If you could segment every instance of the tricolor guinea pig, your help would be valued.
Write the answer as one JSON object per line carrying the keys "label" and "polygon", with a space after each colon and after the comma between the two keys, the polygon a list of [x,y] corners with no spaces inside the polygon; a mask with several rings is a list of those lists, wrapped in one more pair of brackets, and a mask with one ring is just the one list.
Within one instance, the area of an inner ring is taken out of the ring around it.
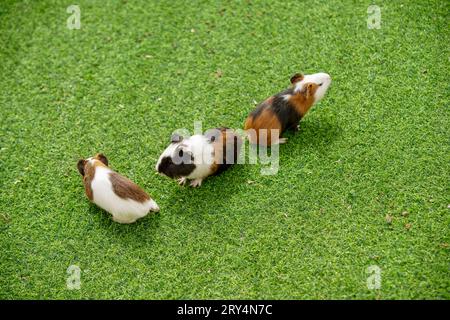
{"label": "tricolor guinea pig", "polygon": [[170,144],[161,155],[156,165],[156,169],[159,173],[171,178],[178,180],[179,184],[184,185],[189,179],[191,187],[198,187],[206,177],[222,172],[228,168],[237,161],[242,143],[242,139],[233,130],[223,127],[209,130],[203,135],[199,134],[184,138],[177,134],[172,135]]}
{"label": "tricolor guinea pig", "polygon": [[[299,122],[312,106],[324,97],[331,83],[331,77],[325,73],[318,73],[309,75],[297,74],[291,77],[291,87],[283,91],[268,98],[257,106],[248,116],[245,123],[244,128],[247,132],[250,142],[254,144],[265,145],[269,146],[273,144],[286,142],[288,138],[281,138],[281,134],[289,129],[298,131]],[[271,136],[271,130],[275,129],[279,132],[273,140]],[[253,129],[251,133],[249,129]]]}
{"label": "tricolor guinea pig", "polygon": [[130,180],[115,172],[108,167],[108,159],[102,154],[98,154],[94,157],[79,160],[77,166],[80,173],[83,177],[85,192],[88,198],[94,203],[111,214],[113,221],[120,223],[132,223],[145,216],[151,211],[159,212],[159,208],[155,201],[150,198],[150,196],[137,185]]}

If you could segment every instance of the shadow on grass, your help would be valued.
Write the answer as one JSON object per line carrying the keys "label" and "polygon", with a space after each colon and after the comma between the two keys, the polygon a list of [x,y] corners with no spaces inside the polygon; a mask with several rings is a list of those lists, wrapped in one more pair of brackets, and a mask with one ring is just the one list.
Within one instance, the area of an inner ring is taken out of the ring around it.
{"label": "shadow on grass", "polygon": [[[204,180],[201,187],[194,188],[189,186],[176,186],[173,192],[171,193],[169,202],[165,206],[170,209],[172,214],[177,215],[182,215],[194,220],[202,220],[207,215],[216,215],[222,213],[225,208],[229,207],[230,199],[235,196],[240,194],[242,187],[252,174],[242,165],[236,165],[231,167],[227,170],[216,176],[211,176]],[[175,180],[167,183],[176,183]]]}
{"label": "shadow on grass", "polygon": [[342,135],[342,129],[337,124],[323,119],[313,119],[315,120],[302,121],[300,124],[300,130],[296,133],[290,131],[286,132],[283,136],[289,139],[286,145],[286,148],[281,148],[280,152],[289,152],[289,150],[293,146],[295,147],[299,145],[306,148],[314,148],[318,146],[326,147],[320,149],[327,149]]}
{"label": "shadow on grass", "polygon": [[108,232],[108,235],[113,239],[123,238],[125,236],[128,238],[133,236],[132,242],[128,243],[139,243],[152,241],[151,237],[155,234],[154,230],[158,228],[160,224],[160,213],[151,212],[146,216],[138,220],[134,223],[128,224],[121,224],[113,221],[111,214],[92,203],[90,203],[88,213],[93,217],[93,223],[99,225]]}
{"label": "shadow on grass", "polygon": [[[194,218],[200,218],[205,215],[223,212],[227,207],[229,198],[243,192],[243,189],[249,180],[257,180],[255,174],[260,175],[260,170],[265,165],[257,164],[255,169],[249,169],[250,163],[240,165],[234,165],[226,171],[216,176],[212,176],[205,179],[201,187],[197,188],[193,188],[188,186],[177,186],[169,198],[171,199],[167,205],[176,214],[182,214]],[[315,151],[324,154],[329,150],[336,139],[338,139],[342,132],[341,128],[334,123],[321,119],[316,119],[303,122],[300,125],[300,131],[296,133],[290,131],[285,133],[283,136],[288,138],[288,144],[280,146],[280,155],[289,160],[298,157],[299,147],[301,148],[301,152],[311,152]]]}

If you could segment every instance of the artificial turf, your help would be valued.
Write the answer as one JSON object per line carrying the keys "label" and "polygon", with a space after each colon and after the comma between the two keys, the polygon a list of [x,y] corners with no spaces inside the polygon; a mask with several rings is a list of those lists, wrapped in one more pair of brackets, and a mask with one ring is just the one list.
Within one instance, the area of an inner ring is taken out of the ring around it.
{"label": "artificial turf", "polygon": [[[81,29],[70,30],[66,27],[68,1],[0,1],[0,299],[169,298],[369,299],[450,298],[449,213],[449,28],[449,1],[234,1],[219,3],[207,1],[76,1],[81,10]],[[204,129],[220,126],[239,128],[256,103],[288,86],[291,74],[301,71],[308,73],[325,71],[334,79],[327,96],[302,120],[299,134],[287,133],[288,143],[280,147],[280,167],[277,175],[261,175],[262,165],[237,165],[219,176],[210,178],[198,189],[178,186],[174,181],[156,174],[153,166],[168,143],[171,132],[179,128],[193,129],[194,121],[201,121]],[[107,154],[112,168],[135,181],[151,194],[162,210],[131,225],[120,225],[86,199],[76,165],[78,159],[98,152]],[[81,267],[81,290],[66,289],[67,269],[71,264]],[[381,7],[381,29],[367,29],[367,8],[371,3]],[[381,287],[372,291],[367,287],[368,267],[374,265],[381,269]]]}

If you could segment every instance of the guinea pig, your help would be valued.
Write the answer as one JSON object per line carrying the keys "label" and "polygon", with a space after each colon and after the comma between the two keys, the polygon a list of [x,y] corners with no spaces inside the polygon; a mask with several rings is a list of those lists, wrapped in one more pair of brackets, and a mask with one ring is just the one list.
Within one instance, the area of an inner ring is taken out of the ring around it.
{"label": "guinea pig", "polygon": [[228,128],[222,127],[208,130],[204,135],[199,134],[184,138],[177,134],[172,135],[170,144],[161,155],[156,165],[156,171],[161,174],[174,179],[177,179],[180,185],[184,185],[189,179],[191,187],[197,187],[201,185],[203,180],[207,177],[224,171],[237,161],[242,143],[242,139],[232,130]]}
{"label": "guinea pig", "polygon": [[115,172],[108,167],[108,160],[102,153],[87,159],[82,159],[78,161],[77,166],[80,173],[83,177],[85,192],[90,201],[91,201],[101,208],[112,214],[113,221],[126,224],[135,222],[136,220],[145,216],[151,211],[158,212],[159,208],[155,201],[150,198],[150,196],[137,185],[130,180]]}
{"label": "guinea pig", "polygon": [[[331,83],[331,76],[325,73],[318,73],[309,75],[305,75],[297,73],[290,78],[291,87],[277,94],[271,96],[261,103],[250,113],[245,122],[244,128],[248,135],[249,141],[254,144],[265,145],[269,146],[274,144],[287,142],[287,138],[281,138],[281,134],[289,129],[297,133],[299,126],[299,122],[312,106],[324,97]],[[272,130],[278,130],[279,134],[274,133],[275,138],[273,142],[271,138]],[[264,135],[260,132],[260,130],[264,130]],[[250,129],[254,130],[249,134]]]}

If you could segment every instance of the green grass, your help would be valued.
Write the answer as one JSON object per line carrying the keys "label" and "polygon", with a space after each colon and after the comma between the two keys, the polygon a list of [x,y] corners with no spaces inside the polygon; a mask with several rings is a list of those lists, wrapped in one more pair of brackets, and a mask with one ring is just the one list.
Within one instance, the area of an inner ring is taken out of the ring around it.
{"label": "green grass", "polygon": [[[180,298],[369,299],[450,298],[449,82],[449,1],[374,1],[382,10],[381,30],[369,30],[366,26],[368,1],[233,1],[229,3],[166,1],[77,1],[81,8],[81,30],[66,29],[68,1],[0,1],[0,298],[42,299],[117,298],[176,299]],[[224,125],[238,129],[255,103],[287,87],[291,74],[300,71],[307,73],[326,71],[334,78],[327,96],[303,119],[299,135],[288,134],[289,142],[280,147],[280,170],[275,176],[260,175],[261,165],[238,165],[221,175],[207,180],[200,189],[184,188],[154,172],[154,164],[176,128],[193,129],[193,121],[202,121],[204,129]],[[106,153],[112,167],[144,187],[160,205],[161,212],[130,226],[113,223],[107,214],[87,201],[75,161],[98,152]],[[71,264],[81,267],[81,290],[66,289],[66,270]],[[383,272],[380,290],[367,289],[367,266],[378,265]]]}

